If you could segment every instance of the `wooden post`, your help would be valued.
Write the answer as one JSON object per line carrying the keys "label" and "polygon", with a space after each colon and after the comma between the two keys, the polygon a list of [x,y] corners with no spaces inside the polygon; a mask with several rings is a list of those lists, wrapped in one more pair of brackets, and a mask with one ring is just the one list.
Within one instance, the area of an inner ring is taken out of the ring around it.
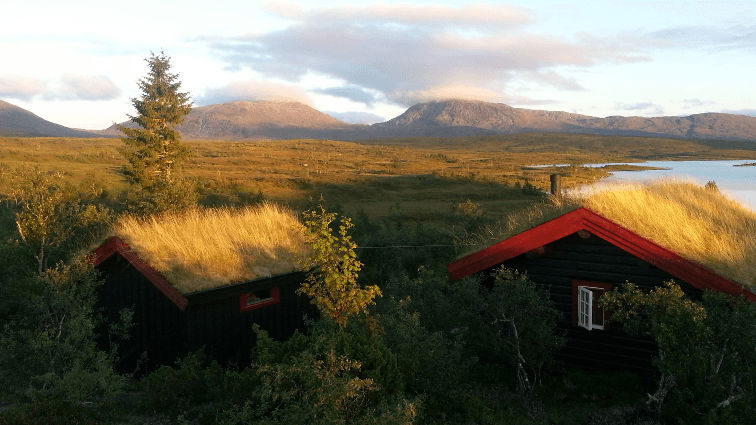
{"label": "wooden post", "polygon": [[561,198],[561,176],[558,174],[551,174],[550,176],[551,188],[551,194],[557,198]]}

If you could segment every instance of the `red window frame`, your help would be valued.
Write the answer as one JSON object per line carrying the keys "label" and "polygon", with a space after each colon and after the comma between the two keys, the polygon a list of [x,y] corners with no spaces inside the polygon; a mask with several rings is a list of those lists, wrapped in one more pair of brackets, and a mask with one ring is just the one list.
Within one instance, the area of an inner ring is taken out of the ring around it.
{"label": "red window frame", "polygon": [[[610,291],[614,287],[610,284],[598,282],[577,280],[571,280],[572,288],[572,325],[578,328],[578,298],[579,300],[578,287],[583,286],[602,289],[606,292]],[[611,313],[607,312],[604,312],[604,331],[608,331],[610,327],[609,318]]]}
{"label": "red window frame", "polygon": [[280,292],[278,286],[273,286],[269,288],[270,296],[251,303],[249,301],[249,295],[255,292],[255,291],[246,292],[239,294],[239,306],[240,312],[244,312],[253,310],[270,305],[280,303]]}

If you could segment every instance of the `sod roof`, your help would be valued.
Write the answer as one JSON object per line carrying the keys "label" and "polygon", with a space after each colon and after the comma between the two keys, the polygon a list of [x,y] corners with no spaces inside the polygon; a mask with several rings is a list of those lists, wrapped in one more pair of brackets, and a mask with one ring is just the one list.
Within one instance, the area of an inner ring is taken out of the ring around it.
{"label": "sod roof", "polygon": [[666,179],[643,184],[626,184],[611,186],[578,197],[568,198],[558,204],[544,204],[512,216],[495,231],[489,229],[487,241],[500,241],[580,207],[586,207],[621,226],[678,254],[685,259],[698,263],[752,291],[756,286],[756,213],[715,189],[708,189],[695,183]]}
{"label": "sod roof", "polygon": [[301,260],[305,258],[308,251],[302,225],[294,212],[278,205],[267,203],[258,206],[239,209],[197,209],[177,214],[168,214],[149,218],[123,217],[113,227],[113,233],[129,244],[131,248],[146,264],[160,272],[175,289],[184,294],[211,289],[227,285],[276,275],[302,269]]}

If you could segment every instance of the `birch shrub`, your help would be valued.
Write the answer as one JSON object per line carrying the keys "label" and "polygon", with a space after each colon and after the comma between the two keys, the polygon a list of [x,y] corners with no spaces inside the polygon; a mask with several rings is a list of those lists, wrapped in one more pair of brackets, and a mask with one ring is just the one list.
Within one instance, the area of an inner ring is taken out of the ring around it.
{"label": "birch shrub", "polygon": [[620,289],[605,294],[601,301],[612,314],[612,320],[621,322],[630,333],[650,335],[658,344],[658,357],[653,361],[660,374],[656,393],[649,395],[647,404],[668,415],[687,423],[750,423],[756,412],[753,407],[756,374],[756,303],[714,292],[706,292],[701,301],[688,300],[680,287],[673,282],[645,293],[630,282]]}
{"label": "birch shrub", "polygon": [[480,319],[482,333],[491,353],[513,367],[518,390],[525,393],[531,393],[540,382],[542,371],[553,364],[553,353],[564,345],[565,339],[556,332],[556,324],[560,314],[553,306],[547,291],[538,287],[528,279],[526,274],[504,268],[495,271],[495,279],[493,287],[489,289],[483,288]]}

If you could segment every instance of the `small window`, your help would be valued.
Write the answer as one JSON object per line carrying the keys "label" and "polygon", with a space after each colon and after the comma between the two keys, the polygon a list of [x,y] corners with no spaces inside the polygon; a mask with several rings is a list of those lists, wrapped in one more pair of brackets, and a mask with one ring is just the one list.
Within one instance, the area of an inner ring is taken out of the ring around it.
{"label": "small window", "polygon": [[608,330],[607,315],[599,305],[598,300],[606,291],[611,290],[611,285],[602,283],[579,281],[573,280],[573,325],[582,327],[588,330]]}
{"label": "small window", "polygon": [[240,306],[240,312],[243,312],[278,303],[279,301],[279,289],[276,285],[272,287],[239,294]]}

